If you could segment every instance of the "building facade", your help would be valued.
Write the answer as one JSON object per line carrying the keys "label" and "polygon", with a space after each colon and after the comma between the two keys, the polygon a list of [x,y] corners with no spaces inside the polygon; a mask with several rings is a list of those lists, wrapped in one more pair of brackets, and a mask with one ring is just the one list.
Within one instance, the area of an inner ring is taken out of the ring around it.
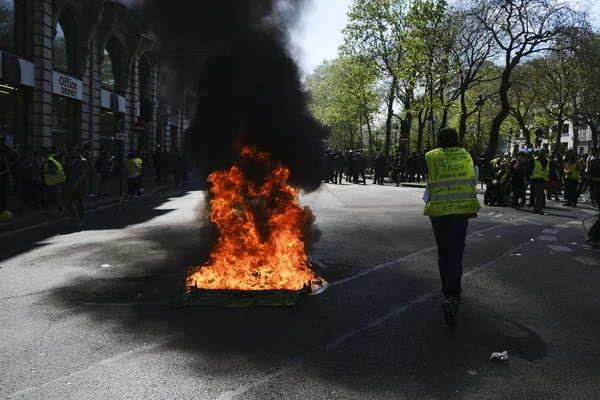
{"label": "building facade", "polygon": [[183,132],[188,128],[194,109],[193,97],[183,95],[178,98],[165,98],[160,89],[164,74],[156,50],[156,44],[144,23],[138,20],[121,3],[99,0],[0,0],[0,136],[5,136],[7,144],[18,149],[25,145],[41,148],[89,144],[95,158],[102,151],[110,152],[118,163],[130,151],[153,150],[158,143],[168,151],[182,150]]}

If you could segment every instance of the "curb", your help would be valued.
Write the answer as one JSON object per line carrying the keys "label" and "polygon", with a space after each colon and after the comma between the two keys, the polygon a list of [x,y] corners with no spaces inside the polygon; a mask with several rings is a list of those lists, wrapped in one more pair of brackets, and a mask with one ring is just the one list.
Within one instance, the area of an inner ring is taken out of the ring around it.
{"label": "curb", "polygon": [[[19,233],[26,232],[35,229],[56,224],[60,224],[67,216],[60,219],[50,217],[42,218],[33,221],[26,221],[5,227],[0,224],[0,237],[4,237]],[[98,201],[84,206],[85,213],[97,211],[122,203],[120,196],[112,196],[104,201]],[[144,195],[144,198],[174,189],[190,185],[202,181],[198,177],[187,181],[179,185],[171,185],[164,187],[160,187],[146,191]]]}
{"label": "curb", "polygon": [[597,221],[599,217],[594,215],[592,215],[582,220],[582,226],[584,229],[584,230],[589,232],[590,229],[593,224]]}

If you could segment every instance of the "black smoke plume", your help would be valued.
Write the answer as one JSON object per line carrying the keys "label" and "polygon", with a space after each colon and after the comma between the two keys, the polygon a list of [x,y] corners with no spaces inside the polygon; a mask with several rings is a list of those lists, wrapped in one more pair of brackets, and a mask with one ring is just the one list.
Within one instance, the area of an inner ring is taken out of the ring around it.
{"label": "black smoke plume", "polygon": [[312,117],[307,106],[307,96],[303,90],[298,69],[288,49],[289,29],[297,21],[305,0],[144,0],[142,7],[161,46],[161,57],[169,64],[169,86],[176,91],[194,86],[197,96],[196,116],[187,136],[187,149],[197,156],[206,172],[228,169],[237,158],[236,143],[253,145],[272,154],[273,159],[282,163],[291,170],[290,182],[306,190],[314,190],[320,185],[322,177],[323,143],[329,131]]}

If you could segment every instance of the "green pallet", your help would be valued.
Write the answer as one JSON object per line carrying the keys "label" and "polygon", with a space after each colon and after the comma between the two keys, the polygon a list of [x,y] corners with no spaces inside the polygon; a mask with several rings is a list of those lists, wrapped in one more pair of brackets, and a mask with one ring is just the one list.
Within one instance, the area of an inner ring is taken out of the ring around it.
{"label": "green pallet", "polygon": [[309,286],[306,286],[297,291],[283,290],[240,291],[230,290],[209,290],[192,288],[190,292],[184,295],[180,306],[191,306],[195,305],[250,309],[257,306],[267,307],[288,306],[288,307],[295,306],[302,297],[309,295],[312,291]]}

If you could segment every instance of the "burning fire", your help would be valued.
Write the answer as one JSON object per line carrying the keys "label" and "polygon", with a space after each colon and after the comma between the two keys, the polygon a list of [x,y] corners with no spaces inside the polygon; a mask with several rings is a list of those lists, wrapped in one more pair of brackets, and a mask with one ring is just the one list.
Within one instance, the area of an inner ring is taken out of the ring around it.
{"label": "burning fire", "polygon": [[[298,190],[287,183],[290,172],[286,167],[271,160],[269,153],[259,151],[256,147],[242,147],[241,151],[242,161],[237,163],[227,171],[214,172],[208,178],[212,195],[210,218],[218,226],[219,238],[206,265],[192,268],[186,284],[188,292],[194,287],[202,289],[255,291],[260,290],[289,290],[296,291],[311,285],[315,278],[306,257],[302,231],[314,219],[309,207],[301,208],[298,203]],[[248,164],[265,169],[265,180],[259,185],[245,178],[242,165]]]}

